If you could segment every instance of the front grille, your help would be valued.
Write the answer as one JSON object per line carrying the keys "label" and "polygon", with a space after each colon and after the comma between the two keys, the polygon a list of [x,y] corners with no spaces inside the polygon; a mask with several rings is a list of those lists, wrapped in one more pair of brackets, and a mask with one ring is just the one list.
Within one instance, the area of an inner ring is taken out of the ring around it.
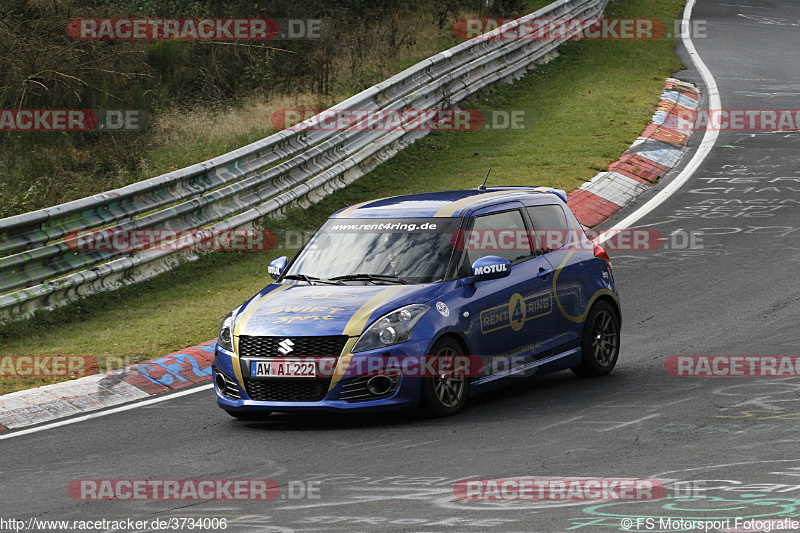
{"label": "front grille", "polygon": [[331,381],[329,377],[316,379],[294,378],[262,379],[245,379],[246,390],[249,397],[256,401],[314,402],[323,400],[326,394]]}
{"label": "front grille", "polygon": [[[265,337],[240,335],[239,340],[239,356],[243,358],[270,357],[321,356],[339,356],[349,337],[344,335],[333,336],[289,337]],[[280,353],[279,344],[287,340],[292,342],[292,351],[287,354]]]}

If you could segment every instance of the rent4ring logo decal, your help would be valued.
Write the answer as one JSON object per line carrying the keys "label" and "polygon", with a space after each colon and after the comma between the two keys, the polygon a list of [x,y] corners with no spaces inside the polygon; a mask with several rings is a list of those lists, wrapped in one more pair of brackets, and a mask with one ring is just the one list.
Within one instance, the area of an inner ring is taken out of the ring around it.
{"label": "rent4ring logo decal", "polygon": [[517,293],[512,295],[508,304],[495,307],[482,311],[480,315],[481,333],[487,333],[510,327],[515,331],[520,331],[526,321],[552,313],[552,291],[547,291],[525,298]]}

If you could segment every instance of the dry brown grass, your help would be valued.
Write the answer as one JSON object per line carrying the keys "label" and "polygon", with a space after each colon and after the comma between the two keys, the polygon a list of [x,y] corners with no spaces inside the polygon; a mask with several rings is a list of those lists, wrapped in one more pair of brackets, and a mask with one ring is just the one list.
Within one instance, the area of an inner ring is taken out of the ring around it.
{"label": "dry brown grass", "polygon": [[288,108],[319,108],[327,104],[321,96],[307,93],[281,96],[267,99],[252,95],[236,106],[224,107],[198,107],[191,109],[173,109],[162,112],[153,120],[151,133],[155,143],[178,150],[184,145],[207,144],[216,144],[245,136],[255,135],[266,136],[276,131],[271,124],[271,117],[275,111]]}

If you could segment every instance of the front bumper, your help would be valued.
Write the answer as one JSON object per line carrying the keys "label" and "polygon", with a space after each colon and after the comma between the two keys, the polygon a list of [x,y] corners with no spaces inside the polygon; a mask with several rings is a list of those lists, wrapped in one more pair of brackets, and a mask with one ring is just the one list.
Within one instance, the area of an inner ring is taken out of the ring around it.
{"label": "front bumper", "polygon": [[[404,343],[376,350],[354,354],[343,376],[332,375],[331,379],[321,378],[249,378],[248,361],[239,361],[244,384],[235,377],[233,354],[217,346],[213,365],[215,390],[219,408],[234,412],[283,411],[314,411],[369,412],[408,409],[418,406],[421,378],[416,376],[401,375],[386,366],[386,362],[396,358],[426,354],[431,340],[424,340]],[[377,374],[391,376],[395,384],[382,394],[372,394],[367,388],[366,383],[373,374],[366,376],[354,369],[368,369],[381,368]],[[225,394],[220,389],[217,377],[220,373],[224,375],[224,380],[227,384]],[[377,362],[375,358],[381,359],[381,365],[370,365],[369,361]],[[332,359],[327,357],[314,359]]]}

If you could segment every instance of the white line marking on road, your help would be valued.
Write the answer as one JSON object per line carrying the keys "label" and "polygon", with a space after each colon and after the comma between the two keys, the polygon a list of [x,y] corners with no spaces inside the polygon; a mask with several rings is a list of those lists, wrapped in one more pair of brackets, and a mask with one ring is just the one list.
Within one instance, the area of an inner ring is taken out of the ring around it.
{"label": "white line marking on road", "polygon": [[621,423],[617,425],[607,428],[600,430],[595,430],[601,432],[611,431],[642,422],[642,421],[650,419],[655,417],[662,416],[659,414],[652,414],[632,421]]}
{"label": "white line marking on road", "polygon": [[550,425],[540,429],[544,430],[550,429],[552,428],[572,422],[577,420],[583,418],[583,416],[578,416],[567,420],[561,421]]}
{"label": "white line marking on road", "polygon": [[5,432],[0,433],[0,440],[4,440],[24,435],[73,424],[84,421],[157,403],[203,391],[213,388],[213,384],[208,384],[194,388],[164,395],[141,401],[127,404],[107,410],[58,421],[27,429],[23,429],[5,434]]}
{"label": "white line marking on road", "polygon": [[[642,206],[622,220],[611,229],[604,232],[595,241],[599,244],[614,236],[619,230],[627,228],[653,210],[665,201],[690,179],[708,155],[716,142],[719,134],[721,116],[715,116],[711,125],[707,128],[703,139],[694,155],[688,164],[673,181]],[[683,15],[681,23],[681,37],[692,61],[702,77],[707,87],[709,98],[709,109],[722,109],[721,100],[717,84],[712,74],[700,57],[690,36],[690,19],[696,0],[688,0]]]}

